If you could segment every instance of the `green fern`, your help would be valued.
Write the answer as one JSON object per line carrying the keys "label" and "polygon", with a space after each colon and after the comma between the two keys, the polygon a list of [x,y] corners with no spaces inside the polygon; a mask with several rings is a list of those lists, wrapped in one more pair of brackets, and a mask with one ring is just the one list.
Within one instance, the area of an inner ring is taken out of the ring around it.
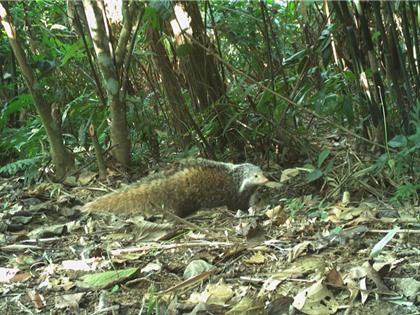
{"label": "green fern", "polygon": [[40,156],[36,156],[31,158],[19,160],[8,164],[2,167],[0,167],[0,173],[6,173],[10,175],[15,175],[18,171],[23,170],[29,167],[32,167],[38,164],[41,158]]}

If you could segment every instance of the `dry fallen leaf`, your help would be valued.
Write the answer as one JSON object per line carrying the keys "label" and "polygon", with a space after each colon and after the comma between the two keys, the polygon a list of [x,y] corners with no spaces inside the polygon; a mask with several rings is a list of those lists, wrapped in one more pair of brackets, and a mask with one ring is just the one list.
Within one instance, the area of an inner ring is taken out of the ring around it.
{"label": "dry fallen leaf", "polygon": [[246,262],[244,263],[251,264],[263,264],[265,261],[265,257],[261,253],[257,253],[253,255],[248,259],[244,261]]}
{"label": "dry fallen leaf", "polygon": [[42,309],[45,305],[45,301],[44,297],[40,294],[33,290],[28,290],[26,291],[31,301],[36,309],[38,310]]}
{"label": "dry fallen leaf", "polygon": [[306,314],[315,315],[322,315],[333,314],[338,310],[339,304],[335,298],[332,292],[323,285],[321,280],[312,285],[312,286],[301,291],[296,295],[294,299],[293,306],[302,312]]}

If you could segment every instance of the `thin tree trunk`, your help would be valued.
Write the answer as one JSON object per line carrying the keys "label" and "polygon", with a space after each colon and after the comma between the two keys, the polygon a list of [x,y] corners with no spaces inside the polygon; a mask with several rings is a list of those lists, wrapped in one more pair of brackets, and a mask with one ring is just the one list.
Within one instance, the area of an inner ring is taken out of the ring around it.
{"label": "thin tree trunk", "polygon": [[151,47],[155,54],[155,63],[161,75],[162,83],[167,95],[172,111],[172,115],[171,119],[176,132],[177,141],[185,150],[192,141],[188,127],[189,123],[188,118],[185,114],[184,110],[185,106],[184,99],[181,92],[181,87],[167,55],[165,48],[160,40],[160,36],[155,28],[148,31]]}
{"label": "thin tree trunk", "polygon": [[[391,35],[390,38],[391,38],[397,54],[400,68],[404,79],[404,83],[406,92],[406,96],[410,105],[414,107],[414,101],[412,97],[412,91],[411,84],[409,80],[407,70],[399,44],[398,36],[396,31],[397,27],[394,20],[392,9],[390,3],[385,2],[384,4],[388,16],[388,20],[390,24]],[[406,107],[404,104],[398,104],[400,111],[402,120],[404,124],[404,128],[406,133],[410,132],[409,131],[408,115]]]}
{"label": "thin tree trunk", "polygon": [[383,53],[385,61],[385,65],[386,75],[392,83],[390,86],[393,96],[397,101],[398,104],[406,103],[403,98],[403,93],[401,90],[399,82],[395,69],[398,69],[398,65],[394,63],[395,59],[391,55],[392,50],[391,50],[388,42],[384,25],[380,9],[381,3],[373,0],[372,4],[374,11],[376,28],[381,33],[380,37],[382,41],[383,47]]}
{"label": "thin tree trunk", "polygon": [[104,84],[107,94],[111,117],[111,145],[113,146],[111,153],[116,160],[124,168],[129,165],[130,153],[131,147],[126,114],[125,97],[121,90],[121,81],[118,75],[116,64],[110,50],[110,43],[107,35],[103,17],[103,13],[99,8],[96,1],[87,0],[83,0],[83,2],[86,13],[89,29],[93,44],[97,57],[98,65],[104,80]]}
{"label": "thin tree trunk", "polygon": [[26,55],[17,37],[16,31],[12,21],[12,19],[1,2],[0,3],[0,19],[8,37],[13,51],[20,67],[26,83],[31,94],[35,105],[40,115],[41,120],[46,131],[50,144],[50,152],[53,162],[55,165],[55,174],[57,180],[64,178],[69,170],[73,169],[74,165],[74,159],[71,153],[66,148],[63,142],[60,129],[52,117],[51,104],[46,103],[33,71],[29,65]]}
{"label": "thin tree trunk", "polygon": [[[173,21],[173,28],[178,46],[184,44],[190,45],[191,51],[184,56],[180,56],[181,63],[189,89],[193,103],[193,107],[198,113],[207,108],[219,99],[226,91],[218,69],[217,60],[204,49],[199,46],[194,44],[189,38],[182,35],[181,32],[182,31],[192,34],[192,37],[206,47],[211,47],[207,38],[198,5],[195,0],[190,2],[181,2],[174,8],[178,19]],[[189,25],[182,25],[181,29],[176,28],[182,20],[185,21],[190,20]],[[178,15],[183,15],[185,19],[180,19]]]}

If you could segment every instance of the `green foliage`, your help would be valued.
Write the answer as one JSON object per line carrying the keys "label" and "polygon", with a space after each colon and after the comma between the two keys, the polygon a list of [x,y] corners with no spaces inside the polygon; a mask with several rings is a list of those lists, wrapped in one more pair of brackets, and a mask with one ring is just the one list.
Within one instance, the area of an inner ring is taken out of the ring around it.
{"label": "green foliage", "polygon": [[182,58],[187,56],[193,52],[193,48],[191,44],[187,43],[186,44],[182,44],[178,46],[177,47],[176,52],[178,56]]}
{"label": "green foliage", "polygon": [[33,168],[39,166],[39,163],[43,157],[37,156],[36,157],[25,159],[15,161],[6,165],[2,167],[0,167],[0,174],[2,173],[10,175],[13,175],[20,171],[25,170],[29,168]]}
{"label": "green foliage", "polygon": [[286,201],[286,205],[284,209],[286,213],[287,212],[290,213],[290,216],[293,217],[295,216],[297,212],[301,211],[305,206],[305,202],[298,198],[294,198]]}
{"label": "green foliage", "polygon": [[402,204],[405,202],[409,202],[413,204],[418,204],[419,202],[420,183],[413,184],[413,183],[406,181],[404,181],[404,183],[397,186],[397,187],[396,191],[394,195],[390,200],[391,203]]}
{"label": "green foliage", "polygon": [[420,157],[420,115],[420,103],[418,102],[416,107],[413,110],[411,114],[410,124],[412,127],[413,133],[407,136],[401,134],[396,136],[386,144],[391,148],[400,150],[395,153],[389,151],[383,155],[378,160],[378,165],[382,168],[384,163],[387,163],[390,168],[397,177],[398,178],[404,173],[420,174],[420,166],[418,162]]}
{"label": "green foliage", "polygon": [[166,20],[170,20],[174,15],[173,2],[169,0],[151,0],[153,1],[149,1],[149,6],[154,9],[155,9],[158,14],[162,19]]}
{"label": "green foliage", "polygon": [[[37,117],[28,120],[20,121],[21,126],[18,128],[7,127],[7,118],[12,114],[19,114],[25,107],[28,112],[31,107],[27,105],[31,99],[27,94],[23,94],[19,97],[15,98],[15,100],[4,107],[0,114],[0,126],[1,131],[0,144],[0,160],[6,161],[5,165],[0,168],[0,174],[14,175],[19,172],[23,172],[25,176],[25,182],[33,181],[33,175],[37,173],[42,163],[48,156],[48,152],[43,151],[43,147],[41,144],[45,142],[46,138],[45,132],[41,122]],[[12,160],[12,157],[18,158],[14,161],[6,162]]]}
{"label": "green foliage", "polygon": [[305,169],[309,172],[306,177],[306,182],[311,182],[316,180],[322,177],[326,177],[329,174],[333,167],[333,159],[332,159],[325,165],[324,163],[326,159],[330,154],[330,150],[328,149],[323,149],[325,150],[321,151],[318,157],[317,164],[318,165],[314,166],[310,164],[305,165]]}
{"label": "green foliage", "polygon": [[7,124],[9,116],[14,113],[18,113],[30,104],[32,103],[32,96],[29,94],[22,94],[16,97],[9,103],[4,106],[0,112],[0,129],[4,128]]}
{"label": "green foliage", "polygon": [[4,159],[10,156],[22,155],[26,157],[33,157],[38,155],[42,153],[42,147],[40,144],[46,140],[46,136],[41,124],[39,120],[34,119],[33,121],[26,121],[26,124],[19,128],[3,128],[2,132],[2,136],[0,139],[0,148],[2,153],[0,156]]}
{"label": "green foliage", "polygon": [[401,134],[388,141],[387,145],[391,148],[399,151],[396,152],[389,150],[378,158],[375,166],[376,172],[382,172],[389,169],[389,175],[393,177],[393,180],[396,184],[396,192],[390,201],[400,203],[406,201],[417,203],[419,199],[418,197],[420,189],[419,179],[420,169],[420,111],[420,104],[419,101],[412,111],[409,119],[413,132],[413,133],[407,136]]}
{"label": "green foliage", "polygon": [[155,292],[155,288],[153,284],[152,284],[150,288],[147,307],[147,315],[152,314],[158,314],[159,312],[158,303],[161,297],[159,296],[156,297],[154,296]]}

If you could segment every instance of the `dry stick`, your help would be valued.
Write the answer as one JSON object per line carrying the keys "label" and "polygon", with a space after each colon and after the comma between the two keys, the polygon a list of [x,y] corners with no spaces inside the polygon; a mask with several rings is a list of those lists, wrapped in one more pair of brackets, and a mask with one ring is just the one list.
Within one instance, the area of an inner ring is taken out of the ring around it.
{"label": "dry stick", "polygon": [[197,275],[178,284],[164,291],[157,292],[156,295],[162,295],[179,290],[184,288],[189,287],[194,284],[207,278],[218,270],[217,268],[214,268],[208,271],[204,272],[203,272]]}
{"label": "dry stick", "polygon": [[[135,247],[119,249],[112,250],[109,252],[113,255],[118,255],[126,253],[136,253],[141,251],[145,251],[157,249],[164,250],[170,250],[178,248],[182,248],[187,247],[187,248],[196,247],[208,247],[212,246],[217,247],[221,246],[225,247],[232,246],[237,246],[237,243],[227,242],[216,242],[204,241],[206,242],[194,243],[185,243],[167,244],[163,244],[160,242],[147,243],[143,245]],[[257,250],[261,250],[260,248]]]}
{"label": "dry stick", "polygon": [[242,76],[254,84],[258,86],[264,90],[276,96],[285,101],[296,108],[301,110],[306,113],[311,115],[322,121],[335,127],[354,137],[371,144],[393,152],[397,152],[397,150],[393,149],[381,144],[375,142],[362,136],[361,136],[350,130],[333,122],[326,118],[309,109],[299,105],[286,97],[265,86],[264,84],[255,80],[240,70],[229,64],[224,60],[217,54],[203,45],[195,39],[184,31],[183,32],[184,35],[190,38],[194,43],[202,48],[223,64],[228,68],[234,72]]}
{"label": "dry stick", "polygon": [[[85,164],[83,165],[79,168],[70,174],[72,176],[79,173],[80,172],[96,161],[96,157],[94,158],[93,158]],[[106,149],[102,154],[104,155],[110,151],[111,150],[119,144],[115,144]]]}
{"label": "dry stick", "polygon": [[97,159],[97,164],[99,173],[99,177],[102,179],[106,178],[106,168],[103,156],[102,149],[99,143],[97,136],[96,131],[92,123],[91,123],[89,127],[89,135],[93,144]]}
{"label": "dry stick", "polygon": [[173,220],[181,224],[183,224],[191,228],[199,231],[205,234],[211,234],[211,233],[200,227],[184,219],[183,219],[176,215],[162,208],[162,207],[151,201],[148,202],[152,205],[152,207],[156,209]]}
{"label": "dry stick", "polygon": [[[406,229],[401,229],[403,230],[399,230],[395,233],[397,233],[420,234],[420,230]],[[391,231],[389,230],[368,230],[365,232],[376,233],[388,233]]]}

